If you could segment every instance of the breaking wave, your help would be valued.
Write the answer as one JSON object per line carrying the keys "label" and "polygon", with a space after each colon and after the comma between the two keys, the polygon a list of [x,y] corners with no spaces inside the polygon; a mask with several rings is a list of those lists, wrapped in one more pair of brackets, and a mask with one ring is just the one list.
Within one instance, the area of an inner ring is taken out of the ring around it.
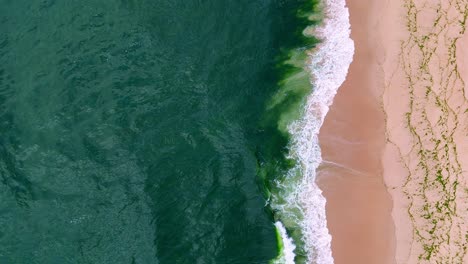
{"label": "breaking wave", "polygon": [[[344,0],[324,0],[321,4],[323,15],[322,23],[317,26],[310,26],[303,31],[304,35],[318,38],[322,41],[313,49],[306,52],[307,56],[305,64],[306,69],[310,74],[310,79],[313,91],[307,98],[302,114],[300,118],[288,124],[287,129],[292,138],[288,148],[289,152],[287,158],[295,161],[295,165],[288,171],[285,177],[275,180],[275,190],[271,197],[271,205],[278,216],[278,220],[285,226],[296,245],[295,254],[295,263],[324,264],[334,263],[331,251],[331,237],[327,228],[327,224],[325,208],[326,201],[316,183],[316,170],[322,161],[318,138],[319,131],[322,124],[337,91],[345,79],[354,54],[354,43],[350,37],[350,26],[348,9]],[[287,240],[287,234],[281,232],[283,241]]]}

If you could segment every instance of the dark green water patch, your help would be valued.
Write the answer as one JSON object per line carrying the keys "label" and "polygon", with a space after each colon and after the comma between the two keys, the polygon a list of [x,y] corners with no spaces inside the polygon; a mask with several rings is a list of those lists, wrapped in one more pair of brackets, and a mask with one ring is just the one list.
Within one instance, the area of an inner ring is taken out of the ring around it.
{"label": "dark green water patch", "polygon": [[[278,255],[273,212],[265,207],[270,181],[278,172],[293,165],[285,156],[288,136],[277,122],[300,105],[306,92],[301,83],[290,89],[288,78],[300,74],[298,65],[286,63],[292,50],[309,47],[315,43],[299,34],[307,22],[297,11],[311,5],[309,1],[281,0],[194,1],[190,0],[110,0],[106,1],[0,0],[0,225],[0,263],[207,263],[267,263]],[[290,96],[277,96],[283,88]]]}

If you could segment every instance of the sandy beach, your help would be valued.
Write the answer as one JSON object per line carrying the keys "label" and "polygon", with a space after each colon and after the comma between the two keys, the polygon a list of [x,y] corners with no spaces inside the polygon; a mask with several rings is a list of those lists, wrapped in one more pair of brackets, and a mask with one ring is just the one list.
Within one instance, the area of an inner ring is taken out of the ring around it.
{"label": "sandy beach", "polygon": [[468,79],[467,54],[468,37],[465,33],[465,24],[468,13],[468,1],[402,0],[347,0],[350,13],[352,37],[355,42],[356,51],[347,79],[338,92],[320,133],[323,162],[319,172],[318,182],[327,200],[327,213],[328,225],[332,238],[333,256],[336,264],[437,263],[467,263],[468,215],[468,103],[464,79]]}
{"label": "sandy beach", "polygon": [[[387,34],[382,35],[386,59],[383,65],[385,86],[383,97],[383,105],[386,115],[386,131],[387,142],[383,159],[384,175],[394,202],[393,216],[396,228],[396,263],[468,263],[466,252],[468,233],[467,195],[468,141],[467,116],[468,104],[464,79],[468,77],[466,71],[466,54],[461,47],[466,47],[465,24],[468,12],[468,1],[449,1],[419,0],[417,1],[387,1],[386,10],[391,10],[383,20],[382,28],[389,29]],[[395,17],[402,18],[395,21]]]}
{"label": "sandy beach", "polygon": [[324,162],[319,169],[318,182],[327,200],[327,220],[332,239],[332,251],[336,264],[362,264],[366,263],[381,264],[393,263],[394,249],[394,230],[391,215],[392,204],[382,176],[381,158],[385,144],[385,128],[384,115],[379,103],[379,96],[383,91],[382,78],[383,74],[379,66],[382,61],[382,49],[378,40],[377,17],[381,5],[379,0],[348,0],[347,3],[350,11],[351,37],[355,42],[355,54],[346,80],[338,92],[322,127],[319,136]]}

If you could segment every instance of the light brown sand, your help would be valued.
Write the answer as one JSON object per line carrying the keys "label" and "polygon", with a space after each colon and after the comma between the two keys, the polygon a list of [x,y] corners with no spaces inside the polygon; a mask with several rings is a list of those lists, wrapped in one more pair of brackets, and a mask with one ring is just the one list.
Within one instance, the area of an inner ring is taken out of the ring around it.
{"label": "light brown sand", "polygon": [[386,87],[383,96],[383,104],[387,117],[386,127],[388,140],[383,161],[385,178],[394,201],[393,217],[395,221],[397,244],[396,259],[398,264],[427,263],[468,263],[466,254],[468,223],[467,205],[468,201],[468,126],[466,89],[463,79],[468,78],[465,65],[467,44],[464,25],[468,12],[468,1],[454,0],[441,1],[437,0],[388,1],[387,12],[381,27],[390,33],[382,36],[386,58],[384,65]]}
{"label": "light brown sand", "polygon": [[382,174],[381,157],[385,143],[385,128],[384,115],[379,103],[379,97],[383,91],[383,76],[379,66],[383,56],[378,39],[377,22],[380,5],[379,0],[348,0],[351,24],[351,32],[356,48],[354,60],[350,67],[347,79],[338,92],[323,125],[319,136],[324,162],[319,170],[318,183],[327,200],[327,220],[332,239],[332,251],[336,264],[385,264],[394,263],[394,230],[391,215],[391,200],[383,181]]}
{"label": "light brown sand", "polygon": [[[352,36],[356,43],[356,53],[347,80],[341,88],[327,117],[320,136],[324,160],[319,176],[319,183],[328,201],[327,214],[332,240],[333,253],[337,264],[433,263],[468,264],[468,151],[468,89],[464,81],[468,79],[468,36],[465,32],[465,24],[468,13],[468,0],[348,0],[351,16]],[[390,200],[382,180],[382,175],[392,199]]]}

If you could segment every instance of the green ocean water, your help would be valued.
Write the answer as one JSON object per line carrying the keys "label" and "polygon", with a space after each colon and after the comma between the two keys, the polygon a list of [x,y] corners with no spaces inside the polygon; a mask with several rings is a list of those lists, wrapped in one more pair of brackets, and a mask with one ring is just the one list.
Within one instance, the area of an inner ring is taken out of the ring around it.
{"label": "green ocean water", "polygon": [[284,79],[298,72],[293,66],[283,64],[292,48],[310,43],[301,34],[307,22],[298,16],[298,10],[313,7],[313,2],[300,0],[0,0],[0,263],[80,263],[241,264],[268,263],[279,254],[275,226],[276,214],[266,206],[270,182],[292,163],[284,158],[288,137],[280,128],[285,112],[288,119],[300,105],[308,89],[286,90],[286,95],[278,95]]}

